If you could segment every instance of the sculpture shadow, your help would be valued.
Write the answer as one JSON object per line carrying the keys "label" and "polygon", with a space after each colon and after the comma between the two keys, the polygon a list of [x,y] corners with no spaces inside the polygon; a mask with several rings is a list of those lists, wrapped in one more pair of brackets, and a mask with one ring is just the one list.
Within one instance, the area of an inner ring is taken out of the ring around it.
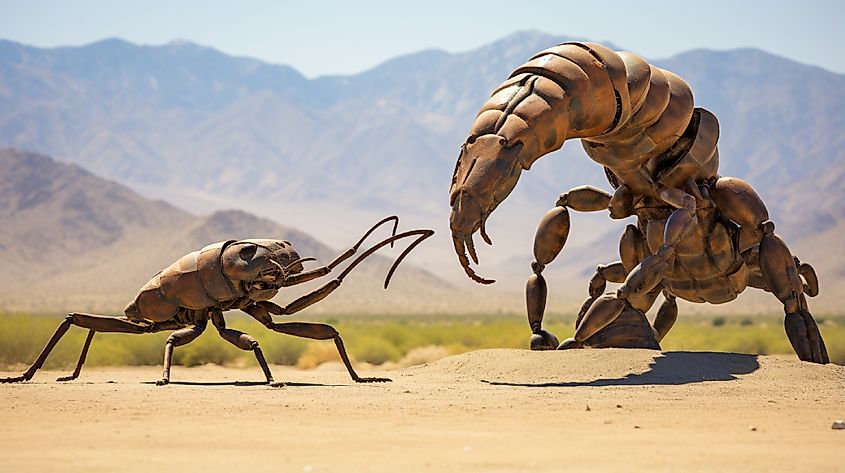
{"label": "sculpture shadow", "polygon": [[731,381],[739,379],[735,376],[752,373],[760,367],[756,355],[713,352],[666,352],[656,356],[649,366],[649,370],[640,374],[630,374],[621,378],[601,379],[585,382],[516,383],[482,380],[482,382],[492,385],[503,386],[535,387],[592,387],[654,385],[682,385],[710,381]]}
{"label": "sculpture shadow", "polygon": [[[347,386],[340,384],[326,384],[316,383],[294,382],[279,382],[269,385],[263,381],[221,381],[217,382],[213,381],[170,381],[168,385],[195,386],[232,386],[241,387],[264,386],[273,388],[296,387],[336,387]],[[141,384],[156,385],[155,381],[146,381]]]}

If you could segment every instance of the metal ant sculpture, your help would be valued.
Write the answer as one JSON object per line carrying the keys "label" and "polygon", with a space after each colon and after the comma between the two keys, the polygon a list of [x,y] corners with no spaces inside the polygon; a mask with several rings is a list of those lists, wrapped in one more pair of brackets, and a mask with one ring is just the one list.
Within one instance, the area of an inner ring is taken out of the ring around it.
{"label": "metal ant sculpture", "polygon": [[[486,219],[514,188],[520,175],[542,156],[560,148],[566,140],[579,137],[588,156],[603,166],[614,194],[584,185],[564,193],[540,223],[535,236],[533,271],[526,286],[528,320],[532,331],[530,348],[627,347],[657,348],[677,317],[676,297],[694,302],[723,303],[735,299],[748,285],[774,294],[784,305],[786,333],[799,359],[826,364],[829,360],[819,329],[808,309],[805,297],[818,294],[818,283],[813,267],[796,259],[776,233],[765,206],[751,186],[741,179],[718,176],[718,122],[712,113],[694,106],[690,87],[675,74],[648,64],[640,56],[627,52],[616,52],[596,43],[569,42],[539,52],[496,88],[479,112],[458,159],[450,191],[450,226],[456,253],[467,275],[481,285],[495,281],[479,277],[471,267],[467,255],[478,264],[472,236],[477,230],[485,242],[492,244],[485,230]],[[620,261],[600,266],[590,283],[590,295],[579,313],[574,336],[559,344],[556,337],[541,328],[548,289],[541,272],[562,250],[569,232],[569,209],[585,212],[608,210],[612,219],[637,216],[637,225],[628,225],[620,241]],[[666,296],[652,327],[645,315],[661,292]],[[615,293],[602,294],[608,281],[623,284]]]}
{"label": "metal ant sculpture", "polygon": [[[315,258],[301,258],[289,241],[262,239],[218,242],[184,256],[157,274],[143,286],[134,300],[126,307],[123,318],[71,312],[59,326],[32,366],[20,376],[0,379],[4,383],[30,380],[61,338],[72,325],[90,329],[73,375],[57,379],[62,382],[78,378],[95,332],[110,332],[140,334],[174,330],[165,344],[163,374],[157,385],[164,385],[170,382],[171,360],[174,348],[191,342],[203,332],[210,320],[222,338],[243,350],[253,351],[269,385],[275,382],[257,341],[249,335],[226,327],[223,311],[241,309],[268,328],[277,332],[317,340],[333,340],[352,379],[357,382],[390,382],[388,378],[362,378],[354,371],[339,333],[329,324],[294,322],[276,323],[271,315],[290,315],[322,300],[340,286],[343,280],[358,264],[384,246],[409,237],[417,237],[400,255],[390,268],[384,283],[385,290],[399,264],[412,249],[433,234],[433,230],[419,229],[397,234],[398,217],[392,215],[375,224],[351,247],[327,265],[304,271],[302,263]],[[393,222],[392,235],[363,252],[336,277],[319,288],[282,307],[270,301],[281,288],[304,283],[329,274],[337,266],[355,254],[366,239],[379,227],[388,222]]]}

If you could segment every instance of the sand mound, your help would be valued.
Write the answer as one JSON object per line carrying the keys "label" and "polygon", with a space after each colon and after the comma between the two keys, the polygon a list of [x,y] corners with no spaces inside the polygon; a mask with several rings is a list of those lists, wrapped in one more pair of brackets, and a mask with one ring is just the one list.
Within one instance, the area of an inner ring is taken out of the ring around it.
{"label": "sand mound", "polygon": [[496,385],[563,387],[593,386],[680,385],[712,381],[753,380],[757,383],[800,386],[815,385],[833,385],[845,382],[845,367],[833,364],[821,366],[803,362],[788,356],[768,356],[715,352],[663,352],[641,349],[610,349],[531,352],[527,350],[505,349],[486,349],[442,359],[436,362],[405,370],[410,376],[453,377],[467,381],[473,380]]}

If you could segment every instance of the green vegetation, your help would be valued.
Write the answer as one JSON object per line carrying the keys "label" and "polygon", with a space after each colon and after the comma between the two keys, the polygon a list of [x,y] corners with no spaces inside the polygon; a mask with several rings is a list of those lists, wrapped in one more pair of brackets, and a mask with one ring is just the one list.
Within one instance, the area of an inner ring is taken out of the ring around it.
{"label": "green vegetation", "polygon": [[[361,315],[323,319],[339,330],[351,355],[356,361],[377,364],[389,362],[405,366],[433,360],[442,356],[495,347],[526,348],[529,333],[526,322],[519,316],[428,316],[386,317]],[[665,350],[685,350],[718,351],[760,354],[793,354],[779,317],[698,317],[679,320],[662,344]],[[250,318],[233,314],[226,316],[230,327],[250,333],[258,340],[271,363],[311,368],[325,361],[338,359],[332,342],[306,340],[271,332]],[[16,314],[0,314],[0,367],[31,363],[62,319],[56,316]],[[168,332],[148,335],[97,334],[88,357],[87,365],[155,365],[161,363],[163,348]],[[210,325],[205,334],[189,345],[177,348],[174,353],[174,363],[190,366],[209,363],[238,366],[256,365],[251,353],[241,351],[220,338]],[[45,367],[55,369],[73,368],[87,331],[74,327],[65,336],[48,359]],[[832,362],[845,364],[845,318],[826,318],[822,330]],[[572,320],[549,314],[547,328],[562,338],[572,334]]]}

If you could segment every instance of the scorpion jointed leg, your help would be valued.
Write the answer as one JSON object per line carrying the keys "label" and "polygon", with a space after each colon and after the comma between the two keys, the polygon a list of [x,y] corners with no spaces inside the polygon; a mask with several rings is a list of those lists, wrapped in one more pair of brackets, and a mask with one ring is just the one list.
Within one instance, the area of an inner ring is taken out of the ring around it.
{"label": "scorpion jointed leg", "polygon": [[526,300],[529,323],[532,333],[530,345],[532,350],[555,349],[558,344],[557,338],[552,334],[542,329],[542,323],[548,291],[546,282],[541,273],[547,264],[551,263],[561,251],[566,242],[570,227],[569,208],[582,212],[593,212],[608,209],[612,196],[608,193],[590,186],[580,186],[560,195],[555,207],[544,216],[538,225],[534,241],[534,261],[531,265],[533,272],[526,284]]}
{"label": "scorpion jointed leg", "polygon": [[578,326],[586,313],[595,300],[605,292],[607,282],[619,283],[623,283],[628,273],[621,260],[607,265],[599,265],[589,283],[588,291],[589,295],[587,299],[582,305],[575,322],[575,326]]}
{"label": "scorpion jointed leg", "polygon": [[784,324],[788,339],[801,360],[819,363],[829,363],[829,357],[817,324],[809,311],[803,292],[804,286],[793,257],[784,242],[773,231],[775,226],[767,221],[763,226],[763,235],[760,245],[760,267],[768,288],[783,304],[785,315]]}
{"label": "scorpion jointed leg", "polygon": [[623,299],[612,293],[605,294],[597,298],[587,311],[576,329],[574,336],[561,343],[558,349],[580,348],[586,346],[597,348],[607,347],[660,349],[655,331],[649,323],[645,314],[656,298],[655,290],[636,300],[639,304],[635,306],[627,299]]}
{"label": "scorpion jointed leg", "polygon": [[[739,243],[740,251],[753,251],[754,247],[758,247],[758,260],[756,264],[759,268],[764,288],[779,299],[783,305],[785,313],[784,325],[788,339],[801,360],[819,363],[829,363],[829,359],[824,342],[817,325],[808,309],[804,294],[818,294],[818,281],[811,266],[798,262],[781,238],[774,233],[774,224],[768,220],[769,215],[765,205],[750,185],[741,179],[729,177],[722,177],[715,182],[709,194],[723,214],[739,226]],[[801,278],[803,273],[806,283]]]}
{"label": "scorpion jointed leg", "polygon": [[653,324],[657,339],[660,343],[677,320],[678,312],[678,308],[675,296],[672,295],[665,290],[663,293],[665,299],[658,311]]}

